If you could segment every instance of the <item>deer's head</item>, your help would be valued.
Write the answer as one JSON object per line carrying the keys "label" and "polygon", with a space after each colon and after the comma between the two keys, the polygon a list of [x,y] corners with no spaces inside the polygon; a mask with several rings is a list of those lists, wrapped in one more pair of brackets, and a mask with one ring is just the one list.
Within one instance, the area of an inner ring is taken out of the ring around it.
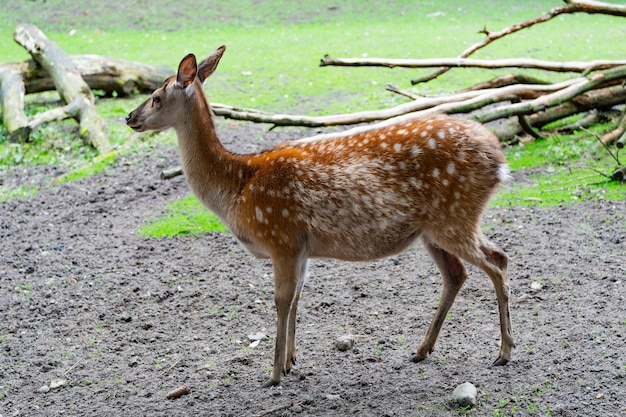
{"label": "deer's head", "polygon": [[183,58],[179,65],[177,74],[166,79],[160,87],[154,91],[148,99],[127,115],[126,122],[129,127],[138,132],[153,130],[160,131],[168,128],[175,127],[189,117],[189,106],[192,101],[200,98],[205,102],[204,96],[201,94],[203,82],[214,72],[226,48],[225,46],[221,46],[211,55],[198,65],[194,54],[189,54]]}

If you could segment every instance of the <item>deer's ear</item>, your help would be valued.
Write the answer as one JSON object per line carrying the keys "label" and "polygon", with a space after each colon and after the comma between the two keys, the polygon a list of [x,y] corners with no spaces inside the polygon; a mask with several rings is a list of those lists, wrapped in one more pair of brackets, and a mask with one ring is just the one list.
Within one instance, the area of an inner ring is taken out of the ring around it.
{"label": "deer's ear", "polygon": [[198,69],[195,56],[193,54],[189,54],[180,62],[176,78],[176,83],[179,87],[184,88],[192,84],[196,77]]}
{"label": "deer's ear", "polygon": [[214,72],[217,67],[222,56],[227,46],[222,45],[211,55],[202,61],[199,66],[198,72],[198,76],[201,82],[203,82]]}

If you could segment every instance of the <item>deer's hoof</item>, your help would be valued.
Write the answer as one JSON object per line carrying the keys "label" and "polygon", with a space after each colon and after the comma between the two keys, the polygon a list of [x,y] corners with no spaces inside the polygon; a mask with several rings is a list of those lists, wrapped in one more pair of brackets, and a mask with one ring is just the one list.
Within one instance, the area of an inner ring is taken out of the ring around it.
{"label": "deer's hoof", "polygon": [[500,356],[493,362],[492,366],[502,366],[506,365],[509,361],[509,359],[504,358]]}
{"label": "deer's hoof", "polygon": [[275,381],[270,378],[261,384],[262,389],[263,388],[267,388],[279,385],[280,383],[280,381]]}
{"label": "deer's hoof", "polygon": [[427,356],[428,355],[421,356],[416,354],[411,357],[411,361],[415,363],[418,363],[424,360]]}

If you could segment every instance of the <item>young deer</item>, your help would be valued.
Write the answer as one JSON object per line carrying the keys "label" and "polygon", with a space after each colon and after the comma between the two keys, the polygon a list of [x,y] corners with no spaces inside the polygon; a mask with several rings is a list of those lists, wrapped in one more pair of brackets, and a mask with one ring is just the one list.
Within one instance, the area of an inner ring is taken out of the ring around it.
{"label": "young deer", "polygon": [[194,55],[189,54],[180,63],[177,74],[169,78],[143,103],[126,117],[127,124],[136,131],[175,129],[187,182],[198,198],[225,223],[244,246],[256,257],[270,257],[274,268],[277,329],[273,370],[263,386],[279,385],[282,375],[289,372],[296,359],[295,327],[298,302],[305,279],[308,258],[317,257],[356,261],[372,260],[401,252],[419,237],[440,270],[443,280],[443,292],[432,322],[413,359],[417,363],[431,353],[445,318],[467,276],[464,260],[482,269],[494,284],[499,308],[501,347],[495,365],[504,365],[509,361],[514,344],[509,313],[509,291],[506,274],[508,256],[481,233],[479,219],[489,199],[508,174],[507,166],[498,141],[486,128],[474,122],[442,116],[425,117],[397,124],[323,138],[286,142],[262,152],[244,155],[229,153],[218,140],[209,104],[202,84],[215,70],[226,48],[222,46],[198,66]]}

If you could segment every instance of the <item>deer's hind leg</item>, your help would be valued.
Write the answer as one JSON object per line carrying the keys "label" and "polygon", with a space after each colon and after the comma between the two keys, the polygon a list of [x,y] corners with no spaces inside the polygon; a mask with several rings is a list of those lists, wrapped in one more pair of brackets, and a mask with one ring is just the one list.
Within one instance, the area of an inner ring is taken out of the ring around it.
{"label": "deer's hind leg", "polygon": [[505,252],[497,247],[483,236],[480,236],[480,242],[479,249],[481,256],[474,260],[470,259],[467,260],[480,268],[488,275],[494,286],[497,297],[501,332],[501,346],[498,358],[494,361],[493,365],[498,366],[507,364],[511,357],[511,351],[515,344],[513,339],[509,305],[510,291],[507,275],[508,257]]}
{"label": "deer's hind leg", "polygon": [[439,304],[428,330],[423,340],[412,359],[416,363],[426,358],[428,354],[432,352],[444,321],[458,293],[467,278],[467,271],[460,258],[436,245],[427,234],[423,233],[421,239],[427,251],[435,262],[441,274],[443,283],[443,289]]}
{"label": "deer's hind leg", "polygon": [[507,274],[508,257],[505,252],[500,249],[491,242],[478,230],[472,236],[472,240],[464,240],[460,238],[453,240],[448,239],[445,243],[451,247],[458,253],[459,257],[481,269],[488,275],[495,289],[498,305],[501,335],[501,345],[498,358],[494,361],[493,366],[505,365],[510,360],[512,348],[515,347],[514,340],[512,334],[512,329],[509,306],[509,299],[510,293]]}

